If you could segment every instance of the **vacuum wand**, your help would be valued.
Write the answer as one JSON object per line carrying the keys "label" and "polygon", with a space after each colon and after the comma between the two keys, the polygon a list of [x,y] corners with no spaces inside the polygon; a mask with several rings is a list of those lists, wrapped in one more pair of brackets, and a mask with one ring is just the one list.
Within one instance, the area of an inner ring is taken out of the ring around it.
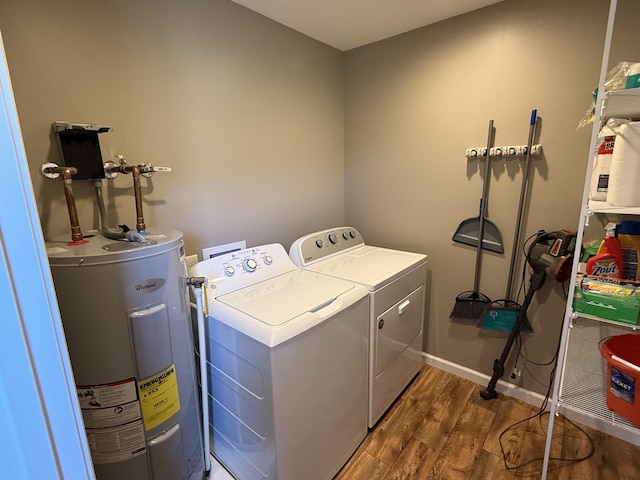
{"label": "vacuum wand", "polygon": [[571,274],[571,264],[572,254],[575,247],[575,233],[563,230],[556,232],[547,233],[541,230],[528,251],[526,258],[533,270],[528,291],[523,304],[513,325],[506,343],[499,359],[495,360],[493,366],[493,374],[485,390],[480,392],[480,396],[486,400],[498,397],[495,388],[498,381],[504,374],[504,367],[513,344],[526,321],[526,313],[536,291],[542,287],[547,275],[551,276],[554,280],[561,283],[567,280]]}
{"label": "vacuum wand", "polygon": [[493,369],[493,374],[485,390],[480,391],[480,396],[486,400],[492,399],[497,397],[497,393],[495,387],[498,381],[504,374],[504,367],[512,346],[526,320],[526,312],[536,291],[544,284],[546,273],[543,271],[533,273],[530,282],[530,286],[521,309],[519,310],[517,318],[511,330],[505,346],[499,359],[494,360]]}

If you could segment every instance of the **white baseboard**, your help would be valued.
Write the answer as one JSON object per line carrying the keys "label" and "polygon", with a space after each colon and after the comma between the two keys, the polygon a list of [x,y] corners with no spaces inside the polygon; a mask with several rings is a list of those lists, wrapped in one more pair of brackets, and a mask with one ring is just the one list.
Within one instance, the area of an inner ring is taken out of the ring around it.
{"label": "white baseboard", "polygon": [[[490,376],[430,354],[423,352],[423,359],[426,364],[440,369],[478,384],[487,384],[491,378]],[[513,384],[499,380],[496,385],[495,390],[506,395],[520,400],[534,406],[541,406],[544,399],[544,396],[535,392],[525,389]]]}

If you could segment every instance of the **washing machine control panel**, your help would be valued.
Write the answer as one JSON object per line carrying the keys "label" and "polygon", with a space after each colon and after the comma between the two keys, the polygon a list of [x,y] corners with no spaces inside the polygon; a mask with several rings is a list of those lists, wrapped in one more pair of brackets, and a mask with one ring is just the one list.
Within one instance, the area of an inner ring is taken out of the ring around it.
{"label": "washing machine control panel", "polygon": [[298,270],[298,267],[294,264],[280,243],[244,249],[240,251],[232,252],[199,262],[188,273],[193,276],[202,276],[207,278],[210,291],[215,290],[214,294],[217,295],[253,284],[293,270]]}
{"label": "washing machine control panel", "polygon": [[361,235],[355,228],[349,227],[341,227],[309,234],[295,241],[292,245],[289,253],[291,258],[296,265],[303,267],[309,265],[314,262],[359,246],[364,245],[364,241]]}
{"label": "washing machine control panel", "polygon": [[248,258],[244,260],[243,259],[242,265],[245,271],[250,273],[255,271],[256,270],[258,266],[258,262],[253,258]]}

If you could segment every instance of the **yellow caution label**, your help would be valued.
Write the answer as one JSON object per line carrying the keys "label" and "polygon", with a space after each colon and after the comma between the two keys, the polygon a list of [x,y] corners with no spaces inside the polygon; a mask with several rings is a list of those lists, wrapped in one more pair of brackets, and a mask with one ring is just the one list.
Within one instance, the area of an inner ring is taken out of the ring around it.
{"label": "yellow caution label", "polygon": [[159,425],[169,419],[180,410],[180,406],[176,372],[175,365],[171,366],[150,378],[143,380],[137,382],[138,391],[145,428],[147,431]]}

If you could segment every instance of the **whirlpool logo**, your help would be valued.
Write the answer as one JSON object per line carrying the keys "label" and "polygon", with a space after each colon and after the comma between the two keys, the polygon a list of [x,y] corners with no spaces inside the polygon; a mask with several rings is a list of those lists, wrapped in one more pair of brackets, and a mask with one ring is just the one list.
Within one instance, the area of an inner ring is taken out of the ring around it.
{"label": "whirlpool logo", "polygon": [[154,292],[158,290],[164,286],[165,280],[161,278],[153,278],[137,284],[133,286],[134,290],[138,293],[149,293]]}

